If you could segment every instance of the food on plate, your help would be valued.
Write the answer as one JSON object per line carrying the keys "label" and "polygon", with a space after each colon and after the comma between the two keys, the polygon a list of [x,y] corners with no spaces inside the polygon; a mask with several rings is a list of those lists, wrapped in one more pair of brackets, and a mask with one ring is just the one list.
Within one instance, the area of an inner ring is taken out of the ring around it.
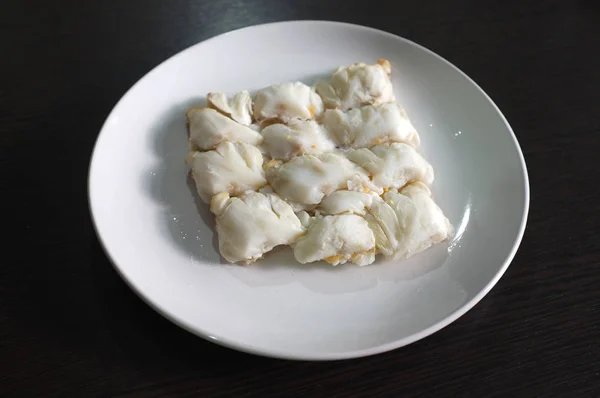
{"label": "food on plate", "polygon": [[320,118],[324,108],[322,99],[312,88],[300,82],[290,82],[272,85],[257,92],[254,101],[254,116],[257,121],[276,120],[286,123],[295,119],[309,120],[311,119]]}
{"label": "food on plate", "polygon": [[343,264],[349,261],[361,266],[371,264],[375,258],[375,237],[366,220],[358,215],[346,214],[320,217],[316,217],[309,227],[307,233],[298,239],[293,249],[296,260],[303,264],[323,260],[333,265]]}
{"label": "food on plate", "polygon": [[326,110],[323,117],[323,124],[330,134],[333,140],[340,146],[354,148],[366,148],[376,145],[391,142],[404,142],[417,148],[420,144],[419,135],[401,108],[394,102],[375,106],[370,105],[345,111],[334,109]]}
{"label": "food on plate", "polygon": [[201,199],[209,204],[215,218],[220,253],[227,262],[249,264],[256,261],[277,246],[290,246],[297,261],[302,264],[323,261],[336,265],[350,262],[361,266],[373,263],[377,255],[396,260],[408,258],[453,235],[452,226],[432,197],[430,186],[434,179],[434,169],[419,151],[420,137],[402,107],[396,103],[391,81],[391,64],[384,59],[374,64],[357,63],[339,68],[327,82],[318,82],[314,88],[299,82],[279,83],[260,90],[254,95],[244,90],[232,95],[216,92],[207,94],[207,106],[191,108],[187,113],[190,151],[186,159]]}
{"label": "food on plate", "polygon": [[359,167],[340,154],[332,153],[327,153],[319,155],[306,155],[297,157],[287,162],[272,160],[266,164],[266,177],[271,187],[284,199],[306,205],[316,205],[320,203],[323,197],[337,190],[344,189],[368,192],[377,188],[371,183],[365,170]]}
{"label": "food on plate", "polygon": [[299,219],[303,228],[308,229],[308,228],[312,223],[314,221],[315,217],[311,216],[307,211],[300,211],[296,213],[296,215]]}
{"label": "food on plate", "polygon": [[365,215],[366,211],[371,205],[375,199],[380,197],[377,194],[343,190],[332,192],[322,200],[317,209],[322,214],[326,214],[333,215],[347,213],[352,214]]}
{"label": "food on plate", "polygon": [[287,125],[279,123],[270,125],[264,128],[261,132],[263,136],[263,142],[262,146],[267,154],[273,159],[289,160],[295,157],[310,154],[318,154],[326,152],[330,152],[335,149],[335,145],[329,138],[327,133],[322,126],[313,120],[292,120]]}
{"label": "food on plate", "polygon": [[385,190],[392,188],[398,189],[413,181],[420,181],[428,185],[432,184],[434,177],[434,172],[432,166],[412,147],[403,143],[390,143],[392,144],[377,145],[369,149],[365,148],[352,150],[348,152],[348,159],[360,166],[370,173],[373,184]]}
{"label": "food on plate", "polygon": [[208,93],[207,98],[208,106],[229,117],[240,124],[248,126],[252,124],[252,99],[249,92],[244,90],[235,94],[229,99],[227,97],[224,93]]}
{"label": "food on plate", "polygon": [[378,200],[373,203],[366,218],[375,236],[378,251],[387,257],[395,259],[405,259],[423,251],[431,246],[444,240],[452,235],[453,229],[449,221],[431,197],[431,191],[426,185],[420,182],[414,182],[399,190],[391,190],[387,192]]}
{"label": "food on plate", "polygon": [[241,142],[233,143],[226,141],[218,145],[215,150],[204,152],[191,152],[186,159],[197,187],[198,194],[203,201],[209,203],[214,195],[225,192],[233,196],[237,196],[248,190],[255,190],[267,184],[263,168],[263,157],[258,148]]}
{"label": "food on plate", "polygon": [[210,205],[211,212],[216,215],[216,228],[218,236],[220,253],[229,262],[242,262],[248,264],[257,260],[275,247],[281,245],[288,245],[296,241],[304,232],[300,221],[289,205],[275,194],[264,194],[248,190],[239,197],[232,197],[226,192],[219,193],[212,198]]}
{"label": "food on plate", "polygon": [[326,108],[346,110],[367,105],[375,105],[395,101],[391,80],[391,64],[386,59],[378,60],[376,64],[369,65],[362,63],[357,63],[344,67],[338,68],[333,74],[330,81],[319,81],[316,86],[316,91],[322,98]]}
{"label": "food on plate", "polygon": [[243,142],[252,145],[256,145],[261,143],[263,139],[262,135],[250,128],[239,123],[211,108],[201,108],[199,107],[188,110],[187,115],[189,134],[190,149],[204,151],[213,149],[222,142]]}

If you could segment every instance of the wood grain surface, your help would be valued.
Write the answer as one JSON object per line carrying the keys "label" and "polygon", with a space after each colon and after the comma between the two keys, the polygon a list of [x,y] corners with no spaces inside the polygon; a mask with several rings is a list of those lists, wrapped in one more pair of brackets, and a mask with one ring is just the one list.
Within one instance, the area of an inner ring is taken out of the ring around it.
{"label": "wood grain surface", "polygon": [[[0,271],[0,397],[322,396],[327,397],[389,396],[414,397],[600,397],[600,6],[598,1],[533,0],[511,1],[460,0],[380,1],[174,0],[32,1],[3,0],[0,4],[0,173],[3,241]],[[500,282],[473,310],[445,329],[417,343],[389,353],[361,359],[324,363],[294,362],[255,357],[213,345],[182,330],[155,313],[131,292],[116,274],[99,245],[91,224],[87,199],[87,171],[92,148],[104,119],[122,94],[144,74],[166,58],[199,41],[230,30],[259,23],[296,19],[323,19],[345,21],[379,28],[412,39],[450,60],[481,85],[503,111],[521,143],[530,174],[531,208],[527,231],[518,254]]]}

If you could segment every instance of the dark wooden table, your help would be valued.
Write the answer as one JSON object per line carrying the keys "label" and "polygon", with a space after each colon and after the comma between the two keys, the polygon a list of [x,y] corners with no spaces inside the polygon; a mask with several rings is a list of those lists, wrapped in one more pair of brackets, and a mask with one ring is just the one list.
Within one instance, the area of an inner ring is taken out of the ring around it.
{"label": "dark wooden table", "polygon": [[[551,0],[493,1],[252,0],[177,0],[29,1],[5,0],[0,3],[0,173],[3,241],[0,271],[0,396],[150,397],[169,396],[351,396],[596,397],[600,395],[600,11],[599,1]],[[86,194],[86,180],[92,147],[104,118],[121,95],[140,77],[164,59],[201,40],[246,25],[293,19],[332,19],[376,27],[411,39],[437,52],[467,73],[489,93],[512,124],[526,157],[531,183],[531,208],[527,232],[513,264],[494,290],[468,314],[438,333],[408,347],[374,357],[329,363],[288,362],[252,356],[216,346],[173,326],[140,301],[118,277],[100,247],[91,225]]]}

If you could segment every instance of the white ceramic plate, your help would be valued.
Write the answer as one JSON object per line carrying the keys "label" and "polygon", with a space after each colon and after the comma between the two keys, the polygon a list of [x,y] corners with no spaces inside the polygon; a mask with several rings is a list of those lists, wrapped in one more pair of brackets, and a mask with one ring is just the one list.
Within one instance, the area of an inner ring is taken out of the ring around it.
{"label": "white ceramic plate", "polygon": [[[135,84],[116,105],[100,132],[91,162],[89,192],[92,215],[101,242],[123,278],[147,303],[176,324],[214,342],[245,351],[274,357],[317,360],[351,358],[384,352],[414,342],[446,326],[475,305],[496,284],[514,256],[524,231],[529,205],[529,188],[525,163],[515,135],[497,107],[477,85],[450,63],[415,43],[378,30],[343,23],[304,21],[262,25],[234,31],[198,44],[166,60]],[[423,152],[435,169],[434,197],[457,230],[455,238],[407,261],[385,263],[380,259],[372,266],[299,265],[287,250],[277,251],[251,267],[223,264],[215,247],[213,222],[206,205],[197,206],[184,161],[187,150],[185,112],[190,105],[201,104],[207,91],[253,90],[278,82],[298,80],[308,83],[330,74],[336,67],[359,61],[372,62],[382,57],[392,61],[394,91],[420,133]]]}

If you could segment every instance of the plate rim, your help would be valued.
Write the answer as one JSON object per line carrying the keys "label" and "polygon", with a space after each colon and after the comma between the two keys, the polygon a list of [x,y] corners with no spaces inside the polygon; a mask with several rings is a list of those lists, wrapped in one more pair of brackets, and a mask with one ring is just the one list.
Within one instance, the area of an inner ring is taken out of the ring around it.
{"label": "plate rim", "polygon": [[[163,317],[183,329],[210,342],[242,352],[266,357],[291,360],[316,361],[342,360],[370,356],[394,350],[408,345],[425,338],[448,326],[469,311],[487,295],[504,274],[513,260],[521,244],[527,224],[530,206],[530,185],[527,167],[522,149],[512,128],[502,112],[491,98],[478,84],[459,68],[433,51],[413,41],[386,31],[366,26],[351,23],[325,20],[308,20],[292,20],[266,23],[248,26],[225,32],[193,44],[173,54],[155,66],[138,79],[120,98],[108,114],[99,131],[94,143],[88,169],[87,188],[87,198],[93,227],[99,243],[119,276],[140,299]],[[519,228],[511,249],[498,271],[474,297],[443,319],[427,328],[395,341],[357,350],[332,353],[333,352],[318,353],[314,352],[306,354],[297,352],[257,347],[214,335],[204,328],[193,327],[186,321],[170,313],[149,297],[131,280],[125,276],[99,230],[97,216],[94,212],[92,184],[94,165],[98,158],[98,148],[104,132],[114,113],[138,85],[164,64],[205,43],[244,31],[278,25],[312,25],[332,25],[379,34],[413,45],[435,57],[460,74],[486,98],[498,114],[511,136],[519,158],[523,175],[524,194],[523,212]]]}

